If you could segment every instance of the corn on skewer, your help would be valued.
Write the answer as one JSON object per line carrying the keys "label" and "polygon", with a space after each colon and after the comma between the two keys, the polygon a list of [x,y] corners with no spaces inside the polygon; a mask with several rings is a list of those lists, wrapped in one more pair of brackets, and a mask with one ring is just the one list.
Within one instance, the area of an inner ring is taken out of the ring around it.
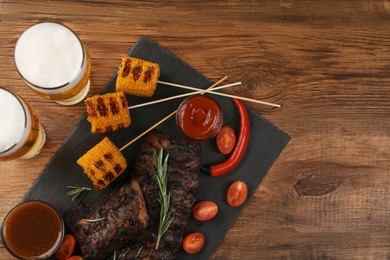
{"label": "corn on skewer", "polygon": [[124,56],[121,61],[120,70],[119,68],[116,84],[116,91],[122,91],[128,94],[138,96],[151,97],[153,94],[157,86],[157,81],[160,74],[160,68],[158,64],[144,60],[128,56]]}
{"label": "corn on skewer", "polygon": [[86,153],[76,162],[83,168],[85,174],[90,178],[95,187],[102,189],[104,188],[124,171],[127,166],[126,160],[122,154],[119,150],[109,139],[106,137]]}
{"label": "corn on skewer", "polygon": [[87,111],[88,115],[87,120],[92,124],[91,131],[93,133],[102,133],[110,131],[114,131],[118,129],[127,127],[130,125],[131,121],[130,115],[128,109],[128,104],[124,92],[116,92],[114,93],[109,93],[101,95],[97,95],[89,98],[85,100],[87,107]]}
{"label": "corn on skewer", "polygon": [[[150,97],[152,96],[157,86],[157,83],[196,91],[200,91],[200,89],[196,88],[173,83],[158,80],[160,72],[159,64],[128,56],[123,56],[117,78],[116,91],[123,91],[127,94],[133,94],[131,95]],[[280,105],[272,103],[244,97],[218,92],[212,92],[210,89],[210,94],[233,98],[265,105],[276,107],[281,107]]]}

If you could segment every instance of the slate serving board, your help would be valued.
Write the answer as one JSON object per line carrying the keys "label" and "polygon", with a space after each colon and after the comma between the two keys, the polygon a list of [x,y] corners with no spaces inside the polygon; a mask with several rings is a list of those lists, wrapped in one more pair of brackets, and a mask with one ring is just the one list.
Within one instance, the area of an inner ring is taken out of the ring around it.
{"label": "slate serving board", "polygon": [[[184,98],[136,109],[130,111],[132,123],[129,128],[106,134],[90,134],[90,124],[86,119],[86,112],[72,132],[47,165],[30,189],[24,196],[23,200],[39,199],[53,204],[64,216],[75,204],[67,194],[67,185],[91,187],[92,191],[87,194],[83,201],[99,201],[109,194],[131,174],[142,138],[121,152],[128,161],[128,168],[122,175],[103,191],[95,189],[76,162],[81,156],[106,136],[119,148],[124,145],[152,125],[176,109]],[[211,177],[202,173],[196,195],[197,200],[213,200],[219,205],[219,213],[215,218],[207,222],[199,223],[192,218],[187,228],[187,233],[195,231],[203,232],[207,241],[204,249],[196,255],[189,255],[183,252],[179,252],[178,259],[205,259],[209,258],[225,236],[230,227],[238,216],[245,205],[235,209],[226,204],[226,192],[229,184],[236,180],[246,181],[249,190],[248,201],[270,168],[290,139],[288,135],[252,110],[248,108],[251,122],[251,132],[249,144],[246,154],[238,167],[231,172],[221,177]],[[211,81],[174,56],[161,46],[146,37],[141,37],[127,55],[158,63],[161,68],[160,80],[202,88],[206,88],[212,85]],[[239,118],[234,104],[231,99],[214,95],[213,97],[220,105],[224,114],[224,123],[232,126],[238,133],[239,125]],[[159,85],[152,98],[147,98],[127,96],[129,105],[137,104],[178,94],[186,93],[187,91],[167,86]],[[218,153],[214,140],[202,143],[202,165],[208,165],[226,160],[227,157]],[[176,125],[174,116],[156,129],[173,136],[182,136]],[[116,71],[100,93],[115,92]],[[117,57],[119,66],[121,57]]]}

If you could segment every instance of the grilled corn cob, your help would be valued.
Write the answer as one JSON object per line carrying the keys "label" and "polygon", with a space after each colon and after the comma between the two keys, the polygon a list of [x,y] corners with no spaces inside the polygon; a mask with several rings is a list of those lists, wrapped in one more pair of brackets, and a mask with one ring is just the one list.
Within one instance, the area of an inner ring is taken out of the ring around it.
{"label": "grilled corn cob", "polygon": [[92,124],[91,131],[93,133],[102,133],[116,130],[122,128],[129,127],[131,120],[128,108],[128,104],[124,92],[117,92],[115,93],[109,93],[102,95],[97,95],[89,98],[85,100],[87,107],[88,118],[86,119]]}
{"label": "grilled corn cob", "polygon": [[116,91],[122,91],[127,94],[139,96],[150,97],[152,96],[156,88],[160,72],[160,68],[158,64],[143,60],[127,56],[123,56],[118,74],[116,85]]}
{"label": "grilled corn cob", "polygon": [[80,158],[77,162],[83,169],[85,173],[96,187],[100,189],[104,188],[124,171],[128,164],[119,149],[106,137],[86,153]]}

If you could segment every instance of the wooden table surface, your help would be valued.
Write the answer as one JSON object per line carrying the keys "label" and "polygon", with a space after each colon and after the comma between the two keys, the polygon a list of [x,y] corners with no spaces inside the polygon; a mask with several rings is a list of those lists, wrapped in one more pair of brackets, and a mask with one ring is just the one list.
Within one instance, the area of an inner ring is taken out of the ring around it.
{"label": "wooden table surface", "polygon": [[[216,80],[227,74],[231,82],[242,81],[243,85],[229,92],[280,104],[281,108],[277,109],[246,103],[259,113],[291,135],[292,139],[274,165],[215,253],[212,259],[390,259],[390,4],[390,0],[300,1],[289,0],[273,1],[90,1],[83,3],[76,1],[2,1],[0,3],[0,84],[25,98],[35,109],[49,137],[41,153],[35,159],[0,162],[0,214],[1,222],[7,212],[19,201],[72,130],[86,109],[82,103],[67,108],[39,97],[24,84],[16,71],[13,56],[14,45],[21,32],[36,22],[50,20],[61,22],[73,29],[89,49],[92,59],[91,90],[89,95],[97,94],[118,66],[120,57],[127,52],[140,36],[146,35],[162,45],[210,79]],[[12,259],[1,244],[0,259]]]}

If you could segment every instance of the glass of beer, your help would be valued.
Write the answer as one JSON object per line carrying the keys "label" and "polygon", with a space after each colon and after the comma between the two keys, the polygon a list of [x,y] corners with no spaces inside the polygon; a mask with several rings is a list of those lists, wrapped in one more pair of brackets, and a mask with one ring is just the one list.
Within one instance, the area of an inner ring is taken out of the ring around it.
{"label": "glass of beer", "polygon": [[0,160],[8,160],[20,158],[23,159],[28,159],[33,157],[39,153],[46,140],[45,132],[43,128],[40,124],[36,115],[26,101],[4,88],[0,87]]}
{"label": "glass of beer", "polygon": [[83,100],[88,93],[90,86],[90,58],[87,50],[77,35],[69,28],[59,23],[53,22],[42,22],[32,26],[22,33],[16,44],[14,55],[16,67],[19,73],[27,85],[29,86],[41,96],[45,98],[53,100],[58,103],[64,105],[73,105]]}

